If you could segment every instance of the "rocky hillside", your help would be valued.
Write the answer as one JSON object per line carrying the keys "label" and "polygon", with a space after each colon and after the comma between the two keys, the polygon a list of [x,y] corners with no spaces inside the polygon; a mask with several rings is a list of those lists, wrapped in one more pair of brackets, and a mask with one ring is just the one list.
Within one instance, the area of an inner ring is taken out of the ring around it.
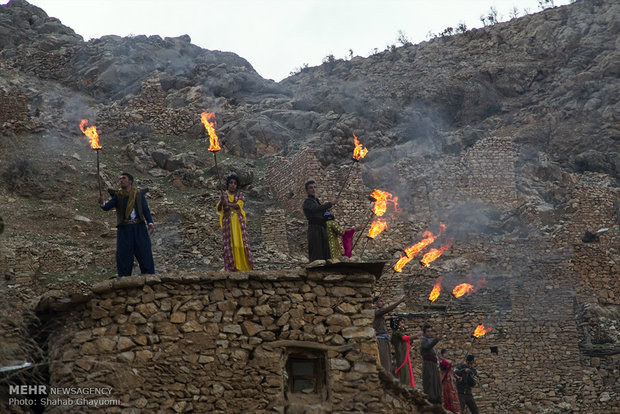
{"label": "rocky hillside", "polygon": [[[224,150],[220,155],[221,169],[239,171],[261,210],[272,203],[262,179],[265,167],[273,155],[289,155],[311,144],[327,170],[347,162],[353,132],[372,150],[363,173],[367,186],[406,187],[407,183],[394,176],[394,165],[404,165],[401,175],[415,165],[427,165],[422,175],[439,176],[442,157],[460,155],[486,137],[510,137],[520,148],[516,165],[522,191],[559,209],[566,173],[599,172],[617,183],[620,172],[618,110],[620,54],[618,47],[620,5],[612,1],[583,1],[484,28],[419,44],[395,47],[367,58],[328,61],[319,67],[305,69],[279,83],[262,79],[246,60],[232,53],[204,50],[192,44],[188,35],[176,38],[108,36],[86,42],[70,28],[23,0],[14,0],[0,8],[0,90],[3,180],[2,192],[16,208],[6,207],[10,241],[29,232],[9,230],[36,217],[47,218],[53,208],[64,210],[50,237],[77,225],[82,230],[108,231],[91,222],[75,224],[67,208],[57,207],[58,200],[74,200],[72,209],[93,212],[81,190],[95,191],[92,156],[76,126],[83,117],[97,125],[102,135],[105,185],[113,187],[119,170],[128,168],[143,174],[143,185],[152,187],[152,198],[161,198],[172,224],[165,240],[175,240],[175,248],[195,251],[197,241],[178,229],[178,222],[198,227],[202,212],[191,208],[214,197],[204,189],[213,188],[214,163],[204,144],[205,132],[198,115],[203,111],[216,111]],[[31,206],[39,200],[51,205]],[[166,186],[179,194],[167,194]]]}
{"label": "rocky hillside", "polygon": [[[203,206],[214,202],[214,160],[205,149],[205,132],[198,115],[204,111],[216,112],[224,151],[219,154],[222,173],[234,170],[242,175],[256,213],[255,227],[264,210],[275,203],[262,177],[273,155],[290,156],[305,146],[312,146],[325,169],[332,169],[348,161],[353,132],[371,149],[363,170],[365,184],[400,192],[406,211],[412,184],[407,175],[426,183],[444,175],[443,158],[463,155],[486,137],[509,137],[519,149],[516,164],[521,195],[556,209],[565,208],[569,173],[597,172],[617,183],[620,172],[619,82],[620,54],[618,47],[620,5],[612,1],[583,1],[480,29],[419,44],[394,47],[370,57],[345,60],[328,59],[322,66],[305,69],[279,83],[261,78],[246,60],[232,53],[206,50],[192,44],[188,35],[176,38],[107,36],[87,42],[61,22],[23,0],[13,0],[0,8],[0,122],[3,196],[10,201],[3,208],[8,230],[5,239],[12,250],[27,243],[52,243],[52,251],[66,244],[73,248],[75,233],[92,241],[94,235],[110,235],[110,222],[101,222],[90,201],[97,190],[93,156],[77,126],[82,117],[98,126],[104,147],[102,154],[104,187],[115,186],[117,173],[125,169],[136,172],[159,205],[160,237],[155,244],[161,253],[172,248],[177,255],[164,257],[164,266],[219,265],[219,258],[210,258],[218,243],[213,212]],[[110,242],[95,238],[92,247],[104,249],[102,256],[80,244],[68,262],[63,252],[44,260],[52,274],[77,265],[98,274],[109,261]],[[302,260],[303,248],[293,251],[288,261]],[[260,228],[250,230],[260,247]],[[40,219],[51,223],[41,230]]]}
{"label": "rocky hillside", "polygon": [[[530,292],[544,288],[551,304],[558,288],[568,286],[575,291],[559,293],[569,323],[578,320],[575,354],[596,380],[585,387],[571,380],[583,401],[597,401],[599,391],[606,389],[605,405],[618,379],[616,368],[605,369],[617,349],[620,195],[620,3],[612,0],[582,1],[461,34],[436,38],[422,44],[390,48],[367,58],[327,59],[323,65],[306,69],[278,83],[261,78],[247,61],[232,53],[206,50],[192,44],[188,35],[176,38],[107,36],[87,42],[61,22],[23,0],[14,0],[0,7],[0,208],[6,228],[0,238],[0,272],[6,279],[0,288],[1,322],[0,362],[23,358],[23,343],[38,321],[27,312],[42,291],[66,287],[78,288],[114,275],[115,228],[113,214],[102,213],[96,203],[98,193],[96,157],[78,126],[82,118],[97,126],[103,147],[100,154],[103,189],[116,186],[120,171],[133,172],[140,187],[147,187],[156,225],[153,246],[157,271],[222,269],[219,229],[215,208],[220,175],[236,170],[245,186],[249,228],[255,260],[259,269],[298,267],[305,264],[305,229],[298,210],[301,184],[310,172],[328,184],[323,192],[334,196],[349,163],[353,132],[371,152],[354,171],[337,215],[351,228],[366,216],[365,188],[379,187],[396,193],[403,211],[380,243],[370,242],[367,256],[390,259],[438,219],[461,231],[441,272],[493,274],[506,296],[494,295],[499,307],[508,295],[521,291],[522,321],[547,308],[530,299]],[[215,112],[223,150],[215,158],[208,152],[200,112]],[[531,370],[539,355],[528,362],[519,356],[513,361],[527,365],[528,376],[553,378],[544,369]],[[609,228],[591,243],[581,242],[585,231]],[[505,406],[524,413],[524,401],[507,397]],[[403,288],[394,281],[394,298]],[[548,401],[556,395],[544,394],[537,400]],[[529,395],[523,387],[513,395]],[[574,407],[579,400],[562,401]]]}

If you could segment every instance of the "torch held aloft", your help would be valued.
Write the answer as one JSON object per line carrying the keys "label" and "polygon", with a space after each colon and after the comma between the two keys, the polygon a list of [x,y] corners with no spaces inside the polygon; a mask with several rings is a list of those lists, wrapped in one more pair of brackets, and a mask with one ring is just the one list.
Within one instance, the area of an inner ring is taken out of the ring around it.
{"label": "torch held aloft", "polygon": [[100,174],[100,168],[99,153],[100,149],[98,147],[96,150],[97,170],[97,175],[98,187],[100,198],[102,195],[101,177]]}
{"label": "torch held aloft", "polygon": [[360,260],[361,260],[365,251],[369,241],[372,238],[370,237],[366,236],[366,241],[363,248],[361,253],[360,254]]}
{"label": "torch held aloft", "polygon": [[444,314],[439,332],[440,332],[440,337],[443,333],[443,331],[445,324],[446,318],[450,304],[451,304],[454,297],[452,294],[450,297],[450,299],[445,309]]}
{"label": "torch held aloft", "polygon": [[354,250],[361,236],[365,231],[365,229],[368,224],[374,215],[375,215],[373,211],[371,210],[369,215],[360,232],[352,248],[352,250]]}
{"label": "torch held aloft", "polygon": [[478,338],[472,335],[472,339],[473,338],[471,343],[470,346],[466,352],[463,357],[463,359],[464,361],[468,354],[469,355],[474,345],[475,341]]}
{"label": "torch held aloft", "polygon": [[346,177],[337,195],[336,194],[336,198],[337,200],[340,196],[347,182],[353,168],[354,167],[357,160],[353,159],[353,161]]}
{"label": "torch held aloft", "polygon": [[216,173],[217,179],[217,188],[220,189],[221,183],[221,179],[219,174],[219,170],[217,162],[217,151],[210,151],[213,153],[215,166]]}

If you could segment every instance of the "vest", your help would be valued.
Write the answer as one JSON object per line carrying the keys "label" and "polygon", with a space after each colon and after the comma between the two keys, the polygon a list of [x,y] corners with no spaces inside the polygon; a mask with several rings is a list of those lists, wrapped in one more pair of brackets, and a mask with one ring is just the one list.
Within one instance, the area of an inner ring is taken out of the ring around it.
{"label": "vest", "polygon": [[[116,190],[109,189],[108,191],[111,196],[116,195],[118,199],[116,207],[117,227],[122,225],[125,220],[125,212],[126,204],[123,200],[124,198],[118,194]],[[138,195],[136,197],[135,207],[137,214],[137,218],[138,222],[143,223],[146,221],[143,212],[143,208],[142,199],[144,195],[150,190],[147,189],[139,189]]]}

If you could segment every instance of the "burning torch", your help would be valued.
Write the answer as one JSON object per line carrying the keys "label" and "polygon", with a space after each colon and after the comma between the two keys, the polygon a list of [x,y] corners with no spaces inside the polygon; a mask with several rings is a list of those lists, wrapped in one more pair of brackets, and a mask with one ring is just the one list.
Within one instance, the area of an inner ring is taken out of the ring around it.
{"label": "burning torch", "polygon": [[405,255],[400,258],[396,263],[392,269],[396,272],[402,272],[403,267],[417,255],[426,247],[434,242],[446,229],[446,225],[440,222],[440,231],[436,234],[434,234],[428,230],[423,233],[423,240],[413,245],[406,247],[404,250]]}
{"label": "burning torch", "polygon": [[[384,215],[387,209],[388,201],[394,204],[395,211],[399,212],[398,205],[398,197],[393,197],[391,193],[382,190],[374,189],[368,198],[374,202],[374,205],[371,209],[370,213],[359,234],[353,246],[353,250],[360,239],[363,232],[373,216],[380,217]],[[373,226],[380,231],[375,230],[373,231],[371,226],[371,232],[375,232],[374,236],[369,233],[368,237],[373,238],[384,230],[387,226],[384,219],[382,224],[377,221],[373,221]]]}
{"label": "burning torch", "polygon": [[441,289],[441,281],[442,279],[440,275],[436,280],[436,282],[433,287],[430,294],[428,299],[430,303],[431,303],[435,302],[440,295]]}
{"label": "burning torch", "polygon": [[387,228],[387,223],[385,219],[380,218],[373,222],[366,237],[366,241],[364,246],[360,255],[360,261],[362,257],[368,244],[369,240],[373,239],[377,236]]}
{"label": "burning torch", "polygon": [[80,123],[80,128],[83,133],[90,139],[90,144],[92,149],[96,150],[97,172],[97,176],[99,195],[102,196],[101,180],[100,176],[100,172],[99,151],[103,148],[99,143],[99,137],[97,131],[96,126],[93,126],[85,128],[86,124],[88,124],[88,120],[82,119]]}
{"label": "burning torch", "polygon": [[214,113],[203,112],[201,115],[201,121],[208,133],[209,137],[209,141],[210,145],[208,149],[213,154],[218,182],[218,188],[221,184],[221,181],[219,173],[219,169],[217,163],[217,152],[221,150],[218,137],[215,131],[216,122]]}
{"label": "burning torch", "polygon": [[482,336],[493,329],[491,327],[485,328],[484,324],[481,324],[476,327],[474,332],[472,335],[473,338],[469,348],[465,354],[463,358],[464,359],[471,351],[473,347],[475,340]]}
{"label": "burning torch", "polygon": [[430,264],[442,255],[444,251],[451,247],[455,239],[449,239],[445,245],[441,245],[439,249],[434,248],[429,250],[423,257],[420,261],[420,264],[426,267],[430,267]]}
{"label": "burning torch", "polygon": [[463,283],[458,285],[453,289],[452,294],[448,303],[445,310],[440,330],[440,333],[443,333],[446,318],[448,311],[448,309],[454,298],[459,298],[466,294],[474,291],[474,286],[467,283]]}
{"label": "burning torch", "polygon": [[355,134],[353,134],[355,147],[352,158],[353,162],[352,162],[347,175],[336,197],[337,200],[339,198],[347,182],[354,165],[362,159],[368,153],[368,149],[362,146],[359,142]]}

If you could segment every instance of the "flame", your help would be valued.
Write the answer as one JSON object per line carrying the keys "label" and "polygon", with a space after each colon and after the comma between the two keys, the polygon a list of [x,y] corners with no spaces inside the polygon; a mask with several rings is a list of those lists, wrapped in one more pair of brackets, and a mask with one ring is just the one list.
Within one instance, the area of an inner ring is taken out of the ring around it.
{"label": "flame", "polygon": [[438,249],[433,248],[426,253],[420,261],[422,265],[426,267],[430,267],[430,264],[442,255],[444,251],[451,247],[454,239],[450,239],[445,245],[443,245]]}
{"label": "flame", "polygon": [[211,113],[203,112],[201,115],[201,120],[205,127],[209,135],[210,146],[209,146],[208,150],[212,152],[216,152],[222,150],[219,144],[218,137],[215,131],[215,127],[217,124],[215,118],[215,114]]}
{"label": "flame", "polygon": [[397,204],[398,198],[393,196],[391,193],[382,190],[374,189],[370,196],[375,199],[375,203],[373,209],[374,214],[379,217],[383,216],[387,210],[387,203],[390,202],[394,204],[395,211],[400,211]]}
{"label": "flame", "polygon": [[463,283],[458,285],[454,288],[452,294],[453,292],[454,297],[458,298],[462,296],[467,293],[473,292],[474,290],[474,286],[470,284],[466,283]]}
{"label": "flame", "polygon": [[92,149],[102,149],[102,146],[99,145],[99,137],[96,128],[96,126],[92,126],[85,129],[85,126],[89,121],[83,118],[80,123],[80,128],[83,133],[90,139],[90,144]]}
{"label": "flame", "polygon": [[402,268],[410,261],[414,258],[413,257],[409,257],[405,255],[404,255],[397,261],[393,268],[395,272],[402,272]]}
{"label": "flame", "polygon": [[478,338],[484,335],[488,332],[492,330],[492,328],[486,328],[485,329],[484,324],[481,324],[476,327],[476,328],[473,335],[474,337]]}
{"label": "flame", "polygon": [[441,289],[441,277],[439,277],[433,288],[429,296],[429,300],[432,302],[433,302],[439,297]]}
{"label": "flame", "polygon": [[440,229],[439,233],[435,235],[431,232],[427,230],[423,234],[424,239],[416,244],[409,246],[404,249],[405,255],[400,258],[394,266],[394,270],[397,272],[402,272],[402,268],[409,262],[421,251],[427,246],[434,242],[446,229],[446,226],[442,223],[440,223]]}
{"label": "flame", "polygon": [[383,219],[378,219],[380,220],[373,221],[373,222],[367,236],[368,237],[373,239],[387,228],[387,222]]}
{"label": "flame", "polygon": [[368,149],[362,146],[359,142],[355,134],[353,134],[354,138],[354,142],[355,146],[353,154],[353,159],[357,161],[358,161],[366,156],[365,155],[368,153]]}

